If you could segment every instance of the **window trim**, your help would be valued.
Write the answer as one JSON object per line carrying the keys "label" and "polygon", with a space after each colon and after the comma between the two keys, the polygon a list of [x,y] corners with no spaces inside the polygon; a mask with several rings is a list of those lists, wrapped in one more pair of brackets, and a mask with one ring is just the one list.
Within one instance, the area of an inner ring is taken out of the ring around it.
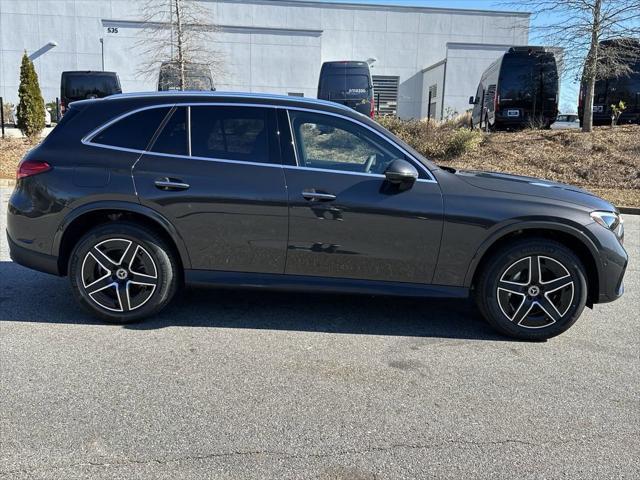
{"label": "window trim", "polygon": [[384,141],[403,153],[408,158],[410,163],[419,170],[421,170],[430,178],[419,178],[415,181],[429,183],[438,183],[431,171],[400,145],[394,143],[381,133],[369,126],[346,116],[324,111],[299,107],[284,107],[287,111],[287,116],[289,123],[290,133],[294,147],[296,166],[290,166],[288,167],[315,171],[339,173],[385,178],[385,174],[376,174],[361,172],[355,172],[333,169],[326,169],[302,166],[298,157],[296,139],[293,130],[292,122],[289,114],[289,110],[302,111],[324,115],[334,116],[351,122],[367,129],[380,137]]}
{"label": "window trim", "polygon": [[324,115],[334,116],[353,123],[367,129],[405,154],[407,158],[414,167],[426,174],[429,178],[417,178],[417,182],[439,184],[430,170],[400,145],[396,144],[372,127],[348,116],[319,109],[281,105],[234,102],[173,102],[149,105],[128,111],[112,119],[91,131],[80,140],[82,144],[88,146],[127,152],[143,154],[148,154],[173,158],[180,158],[219,162],[262,166],[291,169],[301,169],[313,171],[326,172],[382,178],[386,177],[382,174],[377,174],[354,172],[349,172],[341,170],[321,169],[310,167],[300,166],[297,157],[297,152],[294,144],[294,150],[296,157],[296,166],[282,163],[285,159],[281,159],[281,163],[267,163],[237,160],[169,154],[100,144],[92,142],[94,137],[113,124],[129,116],[146,110],[158,108],[172,108],[198,106],[205,106],[269,108],[286,111],[293,143],[295,142],[290,118],[288,114],[289,110],[304,111]]}

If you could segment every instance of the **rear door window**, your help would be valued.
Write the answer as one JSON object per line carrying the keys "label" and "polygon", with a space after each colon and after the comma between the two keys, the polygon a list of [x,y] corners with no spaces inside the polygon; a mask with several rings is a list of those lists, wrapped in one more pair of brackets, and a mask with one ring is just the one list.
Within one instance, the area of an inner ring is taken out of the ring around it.
{"label": "rear door window", "polygon": [[545,99],[554,98],[557,91],[557,70],[554,57],[543,55],[509,58],[504,59],[500,75],[500,96],[503,101],[510,101],[525,100],[530,101],[541,94]]}
{"label": "rear door window", "polygon": [[533,75],[533,69],[534,63],[532,58],[528,57],[520,59],[506,59],[503,61],[502,68],[500,75],[500,83],[501,97],[503,101],[516,100],[520,100],[526,96],[531,96],[531,92],[536,88]]}
{"label": "rear door window", "polygon": [[188,155],[187,115],[187,107],[177,107],[171,117],[166,123],[151,149],[152,152],[179,155]]}
{"label": "rear door window", "polygon": [[368,76],[359,74],[331,74],[324,77],[321,88],[325,96],[330,100],[334,99],[357,98],[367,97],[370,87],[370,82]]}
{"label": "rear door window", "polygon": [[121,119],[104,129],[92,138],[91,143],[115,147],[142,151],[146,149],[155,133],[169,111],[169,107],[153,108],[134,113]]}
{"label": "rear door window", "polygon": [[254,107],[191,106],[191,152],[193,156],[217,159],[225,159],[266,163],[270,163],[269,146],[269,134],[267,109]]}

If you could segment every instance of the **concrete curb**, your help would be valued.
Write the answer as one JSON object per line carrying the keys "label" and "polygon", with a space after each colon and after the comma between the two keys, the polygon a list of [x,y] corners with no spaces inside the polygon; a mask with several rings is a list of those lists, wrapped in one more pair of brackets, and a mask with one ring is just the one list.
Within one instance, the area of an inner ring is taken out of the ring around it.
{"label": "concrete curb", "polygon": [[618,207],[618,210],[623,214],[640,215],[640,207]]}

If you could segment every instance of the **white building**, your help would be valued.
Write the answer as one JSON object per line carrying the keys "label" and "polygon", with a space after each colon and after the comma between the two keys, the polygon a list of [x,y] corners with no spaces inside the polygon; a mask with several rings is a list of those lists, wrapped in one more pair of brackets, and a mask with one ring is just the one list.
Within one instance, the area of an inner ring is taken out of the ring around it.
{"label": "white building", "polygon": [[[429,111],[434,117],[467,110],[468,97],[474,94],[481,72],[511,45],[528,44],[529,14],[507,12],[416,7],[323,3],[315,1],[219,0],[201,0],[202,4],[211,12],[211,21],[221,27],[215,35],[216,48],[225,58],[225,76],[215,80],[217,89],[316,96],[318,77],[322,62],[332,60],[364,60],[376,58],[372,72],[384,111],[396,111],[401,117],[425,117]],[[144,0],[0,0],[0,94],[6,101],[15,102],[17,98],[20,60],[23,52],[39,55],[34,60],[46,102],[59,96],[60,72],[67,70],[99,70],[103,68],[119,74],[124,91],[155,90],[156,78],[141,78],[137,72],[142,61],[135,46],[141,25],[139,8]],[[427,100],[430,88],[432,93],[431,111]]]}

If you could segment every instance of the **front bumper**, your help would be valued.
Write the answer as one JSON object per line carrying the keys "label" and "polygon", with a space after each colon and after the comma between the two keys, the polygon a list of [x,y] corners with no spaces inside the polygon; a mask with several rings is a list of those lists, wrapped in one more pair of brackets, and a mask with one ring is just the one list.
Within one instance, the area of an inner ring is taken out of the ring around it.
{"label": "front bumper", "polygon": [[587,226],[591,231],[598,242],[599,262],[598,289],[598,293],[593,300],[594,303],[606,303],[611,302],[621,297],[624,292],[624,277],[628,263],[628,255],[623,246],[613,232],[607,230],[595,223]]}

